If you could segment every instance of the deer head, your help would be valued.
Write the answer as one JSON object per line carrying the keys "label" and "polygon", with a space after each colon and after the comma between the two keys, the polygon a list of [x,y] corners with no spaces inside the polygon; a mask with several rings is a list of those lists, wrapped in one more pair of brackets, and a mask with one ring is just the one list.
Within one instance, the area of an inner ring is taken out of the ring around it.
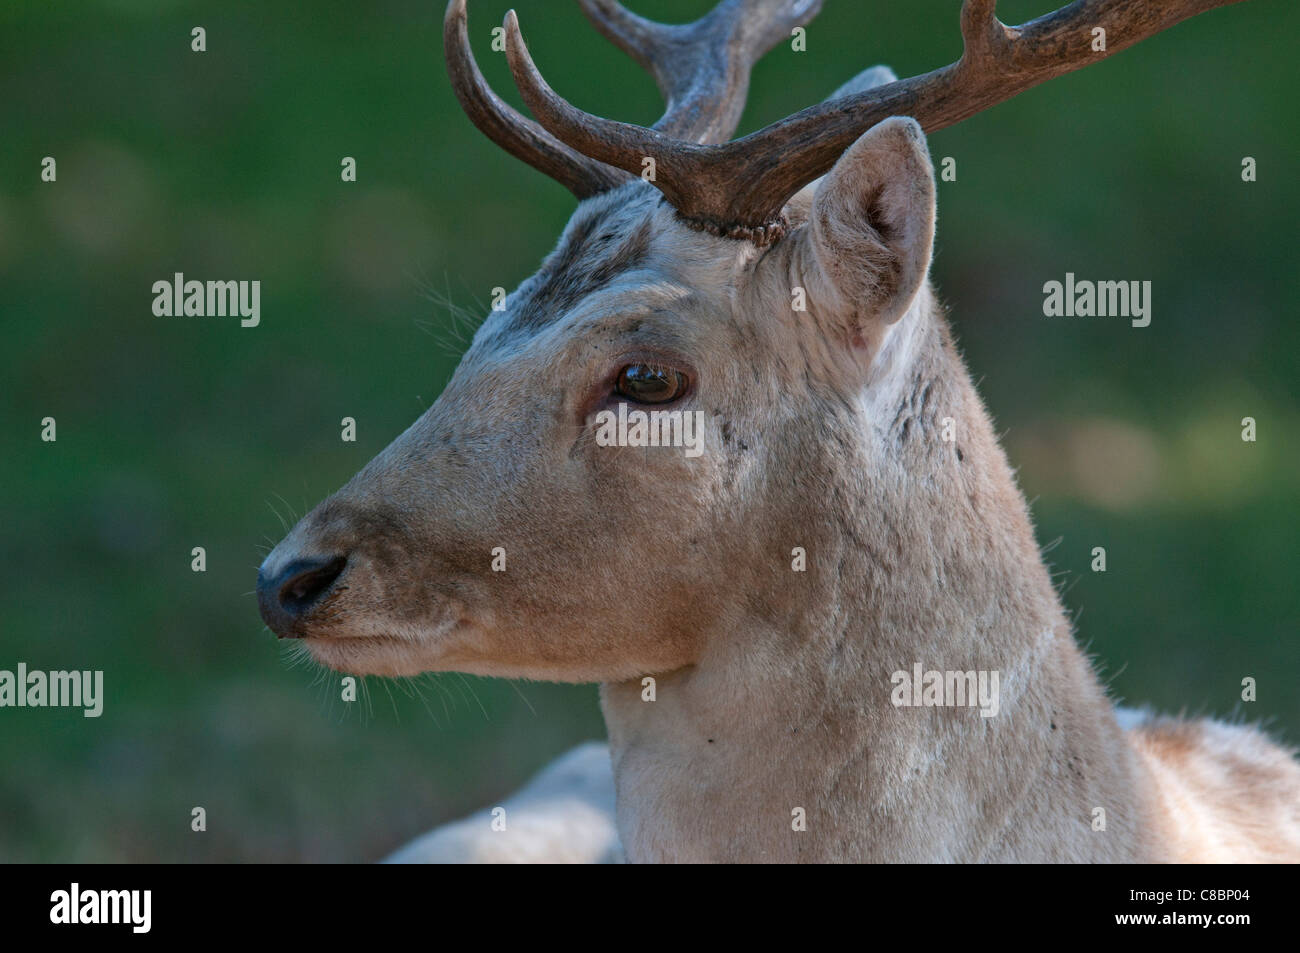
{"label": "deer head", "polygon": [[[1084,0],[1016,28],[997,21],[992,0],[965,0],[961,15],[964,55],[950,66],[899,82],[877,68],[822,103],[732,142],[754,61],[818,11],[821,0],[726,0],[693,25],[662,26],[633,15],[613,0],[579,0],[594,25],[653,73],[668,105],[652,129],[589,116],[558,97],[536,71],[512,11],[505,19],[509,67],[536,122],[519,114],[489,90],[469,51],[464,0],[451,0],[445,18],[445,46],[452,83],[469,117],[496,143],[567,186],[581,201],[551,256],[482,325],[444,393],[420,418],[346,485],[305,517],[265,560],[257,581],[262,618],[281,637],[301,639],[318,661],[343,671],[397,675],[433,670],[609,683],[678,670],[724,651],[721,635],[739,629],[794,632],[796,619],[824,617],[849,551],[888,569],[918,562],[913,549],[946,545],[944,531],[917,528],[915,511],[975,497],[1020,514],[1019,497],[935,306],[927,281],[935,219],[935,188],[924,133],[943,128],[1052,77],[1096,61],[1224,0]],[[681,446],[607,446],[598,429],[622,409],[682,413],[703,421],[696,455]],[[789,564],[795,547],[816,553],[817,571],[794,583]],[[952,414],[966,432],[955,444],[932,439],[940,414]],[[1013,547],[1035,549],[1023,515],[1013,515]],[[1107,30],[1105,52],[1094,50],[1094,26]],[[960,517],[978,524],[978,504]],[[1043,598],[1056,605],[1044,572]]]}

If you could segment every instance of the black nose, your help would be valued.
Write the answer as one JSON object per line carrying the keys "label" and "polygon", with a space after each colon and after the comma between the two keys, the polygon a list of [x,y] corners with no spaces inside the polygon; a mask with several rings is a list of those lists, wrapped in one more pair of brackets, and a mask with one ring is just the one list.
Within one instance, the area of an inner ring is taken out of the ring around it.
{"label": "black nose", "polygon": [[347,557],[320,557],[292,562],[274,576],[269,577],[259,570],[258,579],[258,597],[260,613],[265,623],[281,638],[302,636],[297,624],[319,603],[343,572],[347,564]]}

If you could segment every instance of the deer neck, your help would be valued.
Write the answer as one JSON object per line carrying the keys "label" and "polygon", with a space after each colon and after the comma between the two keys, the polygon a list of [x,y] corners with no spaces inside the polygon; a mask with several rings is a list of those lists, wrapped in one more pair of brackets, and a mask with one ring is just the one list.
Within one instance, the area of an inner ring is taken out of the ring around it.
{"label": "deer neck", "polygon": [[[745,597],[705,634],[703,654],[692,667],[654,677],[653,701],[643,680],[601,686],[617,786],[619,828],[629,860],[798,861],[1129,859],[1144,855],[1149,820],[1140,810],[1142,779],[1099,683],[1077,648],[1033,536],[1024,502],[937,308],[927,307],[889,416],[877,405],[870,435],[852,455],[798,463],[828,494],[775,527],[736,574]],[[997,677],[996,707],[925,705],[919,686],[902,698],[922,705],[898,707],[899,671],[911,678],[920,670],[984,673],[986,687]],[[774,560],[797,547],[808,553],[804,572]],[[948,416],[956,427],[950,442],[940,432]]]}

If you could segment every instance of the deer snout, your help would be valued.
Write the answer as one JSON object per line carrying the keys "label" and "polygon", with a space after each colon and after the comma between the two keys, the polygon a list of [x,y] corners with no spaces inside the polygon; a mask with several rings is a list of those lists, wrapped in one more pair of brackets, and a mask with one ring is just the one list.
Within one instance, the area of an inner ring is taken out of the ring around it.
{"label": "deer snout", "polygon": [[259,570],[257,590],[260,613],[265,623],[281,638],[294,638],[303,637],[298,624],[324,600],[346,568],[348,560],[344,555],[293,560],[276,572],[268,573],[266,564]]}

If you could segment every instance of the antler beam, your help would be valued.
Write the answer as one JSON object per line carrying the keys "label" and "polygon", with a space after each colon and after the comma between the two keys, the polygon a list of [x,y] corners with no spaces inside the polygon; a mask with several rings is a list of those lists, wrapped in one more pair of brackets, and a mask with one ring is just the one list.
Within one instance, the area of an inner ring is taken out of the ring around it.
{"label": "antler beam", "polygon": [[[579,0],[580,8],[600,31],[652,74],[665,98],[667,111],[654,127],[676,140],[698,143],[723,143],[733,135],[744,108],[752,67],[769,49],[818,13],[823,0],[723,0],[701,20],[685,25],[663,25],[632,14],[616,0]],[[503,149],[565,185],[580,199],[604,192],[630,179],[628,173],[583,154],[507,104],[488,85],[473,56],[468,37],[466,0],[450,0],[444,20],[444,48],[453,89],[470,120]]]}
{"label": "antler beam", "polygon": [[[645,156],[656,159],[656,185],[689,222],[718,234],[769,241],[781,234],[781,211],[788,199],[807,183],[825,173],[856,138],[878,121],[893,115],[912,115],[928,133],[950,126],[1038,84],[1103,59],[1196,14],[1241,0],[1081,0],[1020,26],[1008,27],[995,18],[995,0],[965,0],[961,13],[963,57],[944,68],[813,106],[741,139],[717,146],[685,141],[659,128],[650,129],[590,115],[570,105],[547,85],[529,55],[513,11],[506,16],[507,54],[514,78],[527,105],[545,128],[582,154],[630,172],[639,172]],[[1104,45],[1096,31],[1104,30]]]}

